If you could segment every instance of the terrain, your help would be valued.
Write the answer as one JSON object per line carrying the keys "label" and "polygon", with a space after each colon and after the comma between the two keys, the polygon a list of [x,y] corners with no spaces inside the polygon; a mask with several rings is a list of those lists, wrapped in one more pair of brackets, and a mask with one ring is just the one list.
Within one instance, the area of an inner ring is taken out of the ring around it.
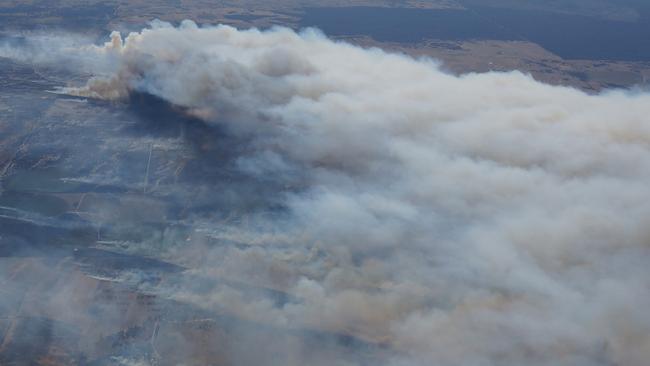
{"label": "terrain", "polygon": [[[285,349],[304,349],[303,361],[311,357],[329,358],[350,352],[350,359],[367,358],[366,363],[381,354],[381,345],[351,336],[314,329],[281,329],[257,320],[239,317],[235,308],[216,311],[191,305],[169,296],[169,288],[192,288],[196,291],[233,291],[252,298],[273,298],[281,304],[293,300],[283,289],[271,289],[268,279],[255,280],[220,276],[220,280],[185,271],[199,264],[200,258],[175,258],[175,248],[197,243],[208,248],[242,244],[225,242],[218,235],[218,222],[201,222],[216,213],[223,220],[244,220],[255,205],[268,205],[260,191],[249,191],[250,207],[233,206],[228,194],[212,195],[214,191],[238,189],[237,196],[254,187],[229,167],[228,159],[237,152],[236,146],[224,145],[220,132],[150,96],[134,96],[130,104],[115,105],[61,96],[48,92],[66,76],[49,71],[48,76],[3,60],[0,94],[0,164],[2,175],[0,207],[0,363],[4,365],[114,365],[142,362],[159,365],[194,364],[287,364],[287,357],[296,356]],[[191,342],[191,348],[178,346],[177,342]],[[359,344],[368,354],[359,355]],[[246,352],[252,346],[260,352]],[[193,354],[178,352],[181,348]]]}
{"label": "terrain", "polygon": [[[298,29],[309,26],[319,27],[331,36],[369,47],[376,47],[417,56],[427,56],[443,61],[450,71],[459,74],[473,72],[518,70],[529,73],[539,80],[558,85],[570,85],[593,93],[608,89],[645,85],[650,68],[650,57],[638,58],[650,48],[647,22],[650,10],[644,2],[632,0],[621,1],[504,1],[500,0],[480,1],[445,0],[425,1],[296,1],[282,0],[266,2],[247,1],[241,2],[189,0],[179,1],[115,1],[78,3],[70,0],[33,1],[29,2],[11,0],[0,5],[1,29],[53,29],[82,30],[100,37],[112,30],[127,32],[136,30],[155,18],[177,24],[188,18],[202,24],[227,24],[242,28],[256,27],[265,28],[277,25]],[[436,24],[439,11],[460,15],[457,21],[445,14],[442,19],[448,19],[441,29],[448,29],[453,23],[464,29],[477,28],[476,21],[484,23],[486,28],[477,27],[479,38],[450,31],[441,32],[428,30],[427,24]],[[550,32],[550,45],[566,52],[571,57],[564,57],[547,48],[542,36]],[[403,36],[395,40],[378,35],[371,29],[380,29],[394,37],[396,31]],[[544,24],[554,23],[553,29],[545,29]],[[554,44],[567,37],[567,44]],[[607,35],[622,33],[613,39]],[[585,49],[571,55],[573,49]],[[410,19],[416,14],[419,20]],[[523,19],[519,24],[513,19]],[[355,25],[345,25],[351,20]]]}
{"label": "terrain", "polygon": [[[300,302],[287,285],[305,274],[276,264],[287,258],[267,258],[255,251],[255,244],[222,229],[232,224],[242,228],[255,227],[257,215],[283,215],[279,197],[300,192],[302,181],[291,187],[271,178],[263,183],[241,173],[238,157],[246,153],[248,141],[235,139],[219,127],[205,123],[198,111],[190,111],[146,93],[133,93],[125,103],[64,95],[59,89],[83,84],[91,75],[84,72],[70,73],[54,67],[30,65],[0,57],[0,365],[228,365],[375,364],[393,350],[383,335],[346,326],[327,327],[317,323],[302,327],[281,326],[264,318],[263,311],[245,311],[241,308],[252,299],[278,306]],[[0,3],[0,42],[19,43],[29,34],[78,33],[103,43],[111,31],[132,32],[157,19],[177,24],[188,18],[200,24],[228,24],[241,29],[283,26],[298,29],[316,26],[335,39],[370,48],[436,60],[446,72],[454,75],[519,70],[549,84],[575,87],[593,95],[613,89],[646,88],[650,72],[648,33],[637,35],[641,41],[616,48],[616,40],[596,40],[591,50],[563,56],[546,44],[489,18],[492,36],[417,34],[410,31],[396,37],[407,16],[385,11],[423,11],[435,18],[409,18],[427,25],[442,12],[485,19],[477,8],[506,9],[563,18],[567,25],[576,20],[597,28],[601,25],[639,27],[648,26],[648,7],[641,2],[586,1],[464,1],[460,0],[302,1],[295,0],[257,1],[160,0],[144,1],[11,0]],[[206,258],[199,247],[218,254],[236,247],[254,258],[265,276],[242,276],[246,268],[229,271],[227,259]],[[295,261],[319,261],[329,266],[337,265],[315,242]],[[192,296],[207,291],[235,298],[227,307],[216,307]],[[205,261],[216,260],[215,273],[203,273]]]}

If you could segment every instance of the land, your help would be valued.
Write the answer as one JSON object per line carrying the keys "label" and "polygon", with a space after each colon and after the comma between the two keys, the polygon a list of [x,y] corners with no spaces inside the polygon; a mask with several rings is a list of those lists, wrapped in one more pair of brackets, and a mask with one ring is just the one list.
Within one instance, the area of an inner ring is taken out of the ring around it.
{"label": "land", "polygon": [[[189,271],[201,258],[176,258],[174,250],[198,242],[210,251],[226,245],[250,245],[217,238],[210,226],[221,220],[246,220],[246,209],[235,208],[226,195],[212,194],[234,189],[251,190],[252,183],[231,168],[230,160],[237,152],[237,143],[226,141],[216,127],[207,125],[148,95],[136,95],[127,103],[114,104],[58,95],[48,92],[70,76],[49,70],[37,70],[0,58],[0,364],[5,365],[195,365],[285,365],[291,362],[308,363],[310,357],[326,360],[335,357],[372,365],[386,351],[380,341],[358,334],[313,328],[289,328],[239,314],[236,309],[208,307],[170,295],[165,289],[200,289],[204,292],[230,291],[250,299],[270,299],[280,305],[295,300],[276,280],[274,288],[260,279],[208,275]],[[250,206],[267,204],[259,192],[249,192]],[[302,360],[289,361],[302,348]],[[217,221],[201,224],[201,216]]]}
{"label": "land", "polygon": [[[198,242],[212,249],[225,245],[240,246],[248,244],[222,240],[199,222],[204,213],[223,212],[222,220],[246,221],[246,212],[235,208],[226,195],[212,195],[236,187],[250,196],[249,210],[266,203],[261,197],[268,196],[230,166],[239,149],[236,141],[224,140],[222,133],[147,95],[134,95],[129,103],[113,104],[58,95],[48,92],[77,76],[0,59],[0,365],[117,365],[140,361],[158,365],[195,364],[307,364],[316,351],[324,361],[329,354],[372,365],[390,345],[359,331],[281,328],[257,319],[246,319],[232,309],[208,309],[171,298],[157,289],[214,281],[188,272],[194,262],[174,257],[175,243]],[[81,32],[102,41],[111,30],[136,31],[155,18],[175,23],[191,18],[201,24],[228,24],[240,28],[282,26],[299,28],[305,7],[375,6],[466,11],[473,1],[440,0],[430,1],[361,0],[297,1],[120,0],[98,1],[58,0],[10,0],[0,3],[0,34],[58,31]],[[571,86],[594,94],[610,88],[644,87],[650,75],[649,61],[567,60],[528,40],[475,40],[427,39],[416,42],[382,42],[367,35],[351,34],[336,37],[363,46],[440,60],[442,68],[453,74],[519,70],[549,84]],[[613,21],[635,22],[643,15],[637,7],[612,5],[610,1],[579,0],[554,2],[490,0],[491,5],[576,14]],[[219,283],[240,293],[274,299],[280,303],[295,301],[281,284],[282,278],[301,275],[274,271],[275,280],[218,277]],[[303,351],[301,360],[287,360],[287,345]],[[192,344],[192,356],[176,353],[177,343]],[[268,182],[270,192],[285,190]]]}
{"label": "land", "polygon": [[[571,14],[625,23],[637,21],[647,7],[630,0],[622,3],[604,0],[540,1],[491,0],[478,2],[474,0],[397,1],[393,0],[372,1],[360,0],[348,1],[280,0],[260,2],[252,0],[234,1],[184,0],[127,1],[123,0],[97,1],[59,0],[35,0],[31,1],[11,0],[0,5],[0,31],[62,29],[93,34],[99,39],[112,30],[127,32],[139,30],[151,20],[158,19],[178,24],[185,19],[191,19],[201,24],[228,24],[239,28],[285,26],[300,29],[303,10],[310,7],[357,7],[361,6],[464,10],[476,5]],[[468,40],[428,39],[418,42],[389,42],[376,40],[367,35],[351,34],[337,37],[367,47],[377,47],[414,56],[426,56],[442,60],[444,68],[456,74],[475,72],[519,70],[530,74],[538,80],[556,85],[568,85],[593,93],[612,88],[626,88],[646,84],[650,69],[650,62],[629,60],[588,60],[564,59],[530,40]]]}

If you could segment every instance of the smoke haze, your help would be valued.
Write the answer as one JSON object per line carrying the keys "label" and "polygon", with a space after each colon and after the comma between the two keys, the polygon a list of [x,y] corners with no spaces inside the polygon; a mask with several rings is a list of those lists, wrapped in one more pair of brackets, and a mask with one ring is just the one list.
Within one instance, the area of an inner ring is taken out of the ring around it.
{"label": "smoke haze", "polygon": [[[643,92],[612,91],[592,96],[574,89],[545,85],[520,72],[453,75],[443,72],[434,60],[407,57],[330,40],[314,29],[296,33],[286,28],[239,30],[226,26],[202,27],[186,20],[178,28],[161,22],[124,38],[116,32],[104,46],[96,46],[80,37],[64,35],[30,37],[25,45],[0,44],[0,56],[94,74],[87,84],[67,87],[59,91],[71,95],[122,102],[135,93],[157,96],[189,116],[226,132],[235,171],[255,182],[250,190],[241,190],[227,202],[248,211],[246,223],[196,217],[193,230],[220,242],[241,244],[213,247],[194,237],[162,254],[152,247],[144,249],[188,267],[184,280],[156,289],[172,299],[274,327],[319,330],[349,335],[390,350],[385,365],[495,366],[500,365],[646,365],[650,354],[650,267],[647,262],[650,249],[650,96]],[[249,293],[228,285],[196,285],[196,281],[237,281],[288,294],[286,301],[276,301],[266,293]],[[309,360],[308,364],[344,364],[334,356],[326,360]]]}

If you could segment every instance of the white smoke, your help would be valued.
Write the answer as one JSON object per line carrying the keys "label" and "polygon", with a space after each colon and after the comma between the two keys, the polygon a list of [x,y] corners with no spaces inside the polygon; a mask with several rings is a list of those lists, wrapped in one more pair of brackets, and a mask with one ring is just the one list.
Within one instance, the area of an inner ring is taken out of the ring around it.
{"label": "white smoke", "polygon": [[118,100],[135,91],[153,94],[209,122],[225,126],[233,136],[244,137],[250,145],[239,159],[240,170],[252,176],[280,181],[292,188],[279,193],[291,215],[258,218],[268,230],[254,230],[228,224],[214,230],[216,234],[250,244],[246,249],[230,248],[203,254],[195,272],[246,281],[284,290],[300,300],[278,306],[263,300],[254,302],[225,290],[202,293],[178,291],[175,297],[210,307],[231,308],[243,317],[287,327],[310,327],[351,334],[368,341],[386,343],[398,352],[388,363],[403,365],[646,365],[650,355],[650,265],[650,120],[650,95],[611,91],[594,97],[573,89],[546,85],[518,72],[455,76],[440,72],[436,63],[332,41],[312,29],[297,34],[288,29],[240,31],[230,27],[200,28],[188,20],[177,28],[161,23],[122,39],[117,33],[104,47],[83,47],[84,65],[95,59],[97,76],[84,87],[66,89],[70,94]]}

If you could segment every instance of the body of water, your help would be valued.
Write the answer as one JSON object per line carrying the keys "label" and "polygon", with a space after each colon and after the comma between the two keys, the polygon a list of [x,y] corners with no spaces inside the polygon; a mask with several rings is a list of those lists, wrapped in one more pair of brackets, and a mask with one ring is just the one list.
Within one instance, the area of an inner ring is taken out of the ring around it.
{"label": "body of water", "polygon": [[338,8],[306,8],[300,23],[301,27],[316,26],[331,36],[366,35],[380,41],[413,43],[427,39],[454,40],[510,40],[531,41],[566,59],[614,60],[635,61],[650,61],[650,19],[644,16],[638,22],[623,22],[603,20],[585,16],[560,14],[551,12],[482,7],[473,7],[468,10],[442,10],[366,7],[342,7]]}

